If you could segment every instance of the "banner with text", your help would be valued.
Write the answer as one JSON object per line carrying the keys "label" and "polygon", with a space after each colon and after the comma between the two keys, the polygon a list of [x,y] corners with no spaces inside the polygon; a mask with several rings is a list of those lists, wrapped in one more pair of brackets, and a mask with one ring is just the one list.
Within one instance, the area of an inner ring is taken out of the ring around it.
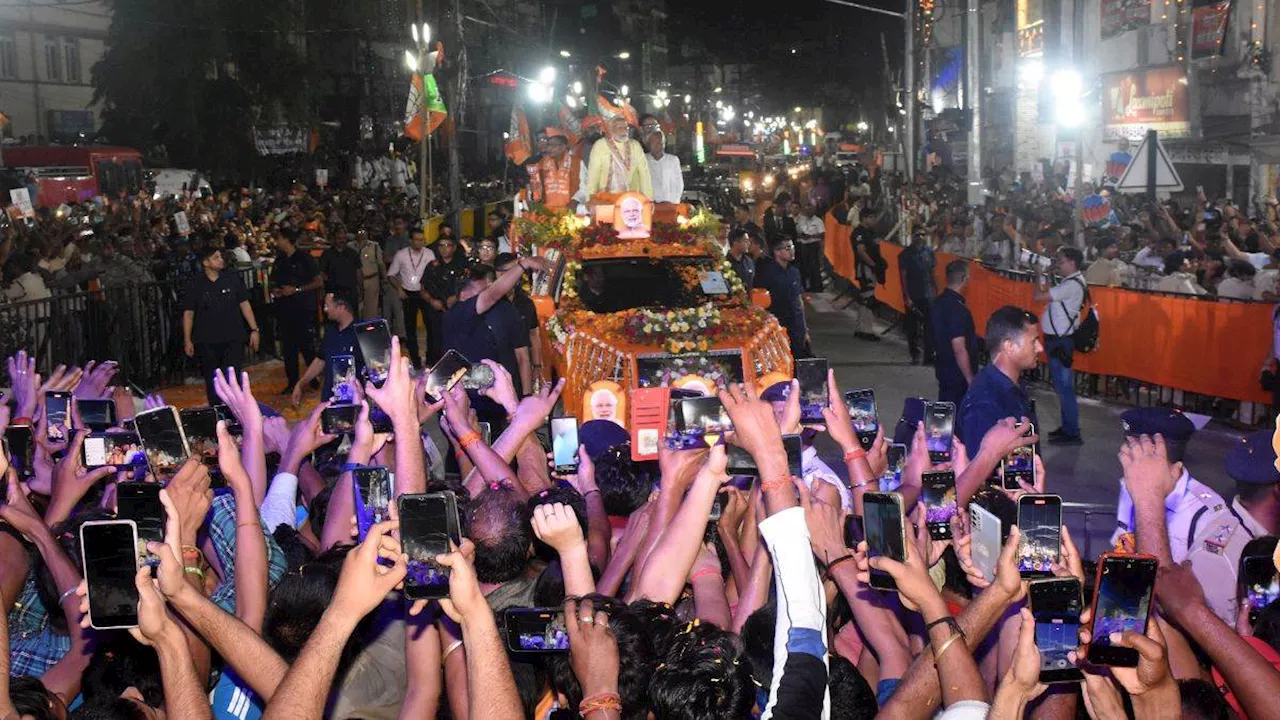
{"label": "banner with text", "polygon": [[1106,39],[1149,24],[1151,19],[1151,0],[1101,0],[1100,7],[1101,18],[1100,23],[1101,38]]}
{"label": "banner with text", "polygon": [[1193,60],[1221,55],[1231,8],[1231,0],[1222,0],[1218,2],[1197,2],[1192,11],[1192,30],[1191,53]]}
{"label": "banner with text", "polygon": [[1105,74],[1100,77],[1102,88],[1102,119],[1105,140],[1122,138],[1141,139],[1149,129],[1157,130],[1163,139],[1185,137],[1190,134],[1189,98],[1186,71],[1180,66],[1173,65]]}

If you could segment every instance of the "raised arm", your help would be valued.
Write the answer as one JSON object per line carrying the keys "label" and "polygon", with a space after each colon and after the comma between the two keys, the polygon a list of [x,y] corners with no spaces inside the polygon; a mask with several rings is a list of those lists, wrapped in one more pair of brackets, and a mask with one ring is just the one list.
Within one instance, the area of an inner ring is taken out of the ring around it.
{"label": "raised arm", "polygon": [[395,443],[395,497],[407,493],[422,493],[426,491],[426,475],[423,446],[419,439],[420,425],[418,408],[414,394],[415,384],[410,375],[411,361],[400,353],[399,338],[393,337],[391,343],[391,362],[388,378],[381,388],[375,387],[372,383],[366,384],[365,393],[391,418],[395,437],[402,440]]}
{"label": "raised arm", "polygon": [[551,264],[543,258],[526,256],[520,258],[517,265],[501,275],[484,290],[480,294],[477,299],[476,314],[484,314],[516,287],[525,271],[541,271],[546,272],[552,269]]}
{"label": "raised arm", "polygon": [[257,632],[261,632],[265,618],[269,588],[267,548],[264,531],[253,495],[252,483],[242,463],[235,441],[227,431],[225,421],[218,421],[219,466],[234,496],[236,509],[235,554],[235,568],[232,580],[235,585],[235,607],[237,617]]}

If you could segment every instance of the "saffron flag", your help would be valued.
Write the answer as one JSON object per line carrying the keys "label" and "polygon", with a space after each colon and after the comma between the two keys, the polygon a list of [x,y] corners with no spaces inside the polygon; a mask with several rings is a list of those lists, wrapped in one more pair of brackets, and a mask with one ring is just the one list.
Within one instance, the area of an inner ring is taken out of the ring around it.
{"label": "saffron flag", "polygon": [[[415,73],[412,79],[406,106],[404,124],[404,135],[416,141],[421,141],[425,135],[433,132],[443,123],[447,116],[447,109],[438,88],[433,72],[443,61],[443,48],[441,43],[437,43],[435,51],[428,53],[425,62],[425,75]],[[424,95],[424,78],[425,80],[425,98]],[[424,112],[426,119],[424,123]]]}
{"label": "saffron flag", "polygon": [[507,139],[504,147],[504,151],[509,160],[516,165],[523,165],[532,154],[531,136],[526,116],[521,106],[517,105],[512,108],[511,120]]}

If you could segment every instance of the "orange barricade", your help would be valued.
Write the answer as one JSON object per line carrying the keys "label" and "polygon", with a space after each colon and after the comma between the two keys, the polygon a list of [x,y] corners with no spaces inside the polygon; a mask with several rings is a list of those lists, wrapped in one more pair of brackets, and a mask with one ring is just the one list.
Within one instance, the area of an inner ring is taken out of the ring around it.
{"label": "orange barricade", "polygon": [[[1258,369],[1267,355],[1273,306],[1265,303],[1239,303],[1183,297],[1091,285],[1090,292],[1101,320],[1099,346],[1095,353],[1075,356],[1075,369],[1088,373],[1124,377],[1209,396],[1270,404],[1272,398],[1258,386]],[[1002,305],[1014,305],[1040,314],[1045,305],[1033,303],[1034,283],[1011,278],[971,262],[971,280],[964,294],[979,336],[984,334],[987,318]],[[898,262],[902,247],[884,242],[879,248],[888,265],[885,285],[876,287],[876,299],[900,312],[904,310]],[[960,257],[947,253],[936,253],[937,287],[945,287],[945,265]],[[829,223],[827,255],[832,258],[831,227]]]}
{"label": "orange barricade", "polygon": [[852,227],[838,223],[829,211],[824,218],[825,229],[824,238],[824,248],[825,256],[838,274],[856,285],[856,262],[851,242]]}

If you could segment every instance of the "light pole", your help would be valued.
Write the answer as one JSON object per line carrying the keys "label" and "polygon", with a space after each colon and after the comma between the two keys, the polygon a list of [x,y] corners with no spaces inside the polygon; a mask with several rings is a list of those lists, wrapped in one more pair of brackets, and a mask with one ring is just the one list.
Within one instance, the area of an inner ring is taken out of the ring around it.
{"label": "light pole", "polygon": [[1074,187],[1073,240],[1078,247],[1084,247],[1082,206],[1083,182],[1083,150],[1085,114],[1083,98],[1083,83],[1080,73],[1073,69],[1062,69],[1052,76],[1052,87],[1055,101],[1056,119],[1059,128],[1073,131],[1075,136],[1074,169]]}
{"label": "light pole", "polygon": [[422,114],[423,136],[419,144],[419,211],[425,235],[432,192],[432,176],[430,148],[430,113],[428,104],[426,76],[429,70],[433,72],[435,68],[426,68],[427,53],[430,37],[430,28],[428,23],[422,22],[420,32],[417,24],[411,25],[411,34],[417,48],[416,56],[410,51],[406,51],[406,64],[412,72],[417,75],[420,83],[420,110]]}

